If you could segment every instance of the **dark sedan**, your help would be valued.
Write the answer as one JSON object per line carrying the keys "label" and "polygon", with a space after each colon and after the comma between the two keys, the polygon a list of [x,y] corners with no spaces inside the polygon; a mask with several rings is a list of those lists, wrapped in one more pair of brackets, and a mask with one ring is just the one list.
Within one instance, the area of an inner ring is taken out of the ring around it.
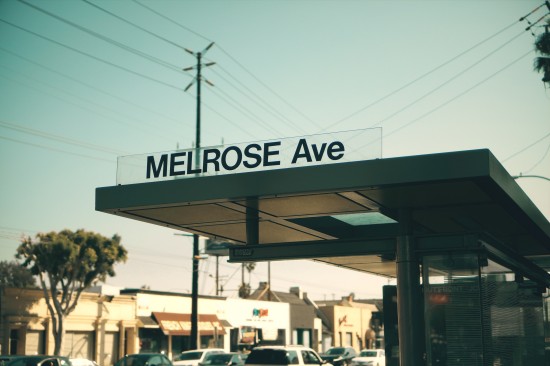
{"label": "dark sedan", "polygon": [[71,366],[70,360],[66,357],[45,355],[38,355],[26,356],[20,355],[22,356],[12,356],[12,358],[4,363],[4,366]]}
{"label": "dark sedan", "polygon": [[331,347],[324,353],[320,355],[322,359],[330,363],[334,366],[343,366],[351,364],[352,359],[357,356],[356,351],[351,347]]}

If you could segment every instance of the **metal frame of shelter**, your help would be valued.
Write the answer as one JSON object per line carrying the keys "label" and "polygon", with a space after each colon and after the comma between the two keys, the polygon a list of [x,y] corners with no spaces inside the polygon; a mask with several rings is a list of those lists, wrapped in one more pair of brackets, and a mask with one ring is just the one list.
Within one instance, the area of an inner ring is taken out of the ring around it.
{"label": "metal frame of shelter", "polygon": [[[440,364],[455,365],[449,356],[441,363],[431,347],[427,320],[434,307],[426,307],[426,287],[431,276],[440,276],[450,281],[450,267],[425,264],[435,256],[448,256],[454,263],[453,282],[446,288],[457,306],[469,274],[513,275],[516,284],[526,279],[540,295],[550,287],[550,276],[545,269],[550,266],[550,224],[489,150],[465,151],[243,173],[96,188],[96,210],[204,236],[231,241],[235,244],[230,250],[229,262],[310,259],[350,269],[397,278],[398,352],[401,365]],[[482,347],[472,364],[492,365],[496,359],[491,350],[505,338],[502,331],[491,331],[499,325],[495,313],[504,307],[497,303],[487,307],[480,333]],[[461,255],[472,255],[476,260],[473,270],[456,267]],[[447,318],[444,332],[452,332]],[[487,303],[483,298],[476,309]],[[450,319],[451,309],[445,315]],[[440,290],[433,285],[431,291]]]}

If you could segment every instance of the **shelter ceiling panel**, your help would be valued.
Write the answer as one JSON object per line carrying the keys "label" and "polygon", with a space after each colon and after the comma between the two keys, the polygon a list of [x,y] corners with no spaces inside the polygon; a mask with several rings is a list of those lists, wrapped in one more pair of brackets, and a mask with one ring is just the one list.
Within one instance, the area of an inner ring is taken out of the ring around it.
{"label": "shelter ceiling panel", "polygon": [[535,263],[541,267],[547,270],[547,271],[550,270],[550,256],[548,255],[542,255],[538,256],[528,256],[527,258]]}
{"label": "shelter ceiling panel", "polygon": [[227,222],[244,221],[246,218],[244,213],[225,207],[215,204],[206,204],[202,205],[182,205],[178,206],[149,209],[129,210],[128,212],[134,215],[148,218],[152,220],[175,225],[187,225],[223,222]]}
{"label": "shelter ceiling panel", "polygon": [[380,205],[389,208],[399,208],[412,207],[416,208],[440,206],[450,206],[463,205],[467,203],[474,203],[478,204],[491,202],[491,198],[472,181],[453,181],[451,182],[437,183],[415,184],[396,186],[390,186],[386,187],[360,191],[359,193],[376,202]]}
{"label": "shelter ceiling panel", "polygon": [[485,232],[502,241],[507,243],[521,254],[524,255],[539,253],[550,248],[544,248],[539,241],[535,240],[525,227],[500,206],[493,204],[478,204],[480,205],[458,206],[442,208],[416,210],[413,215],[414,221],[434,233],[455,232]]}
{"label": "shelter ceiling panel", "polygon": [[[336,193],[322,194],[290,196],[271,198],[266,198],[259,200],[258,207],[260,211],[278,217],[292,217],[315,216],[324,216],[332,214],[360,212],[369,210],[368,208]],[[240,204],[246,205],[245,201]]]}
{"label": "shelter ceiling panel", "polygon": [[[319,240],[323,238],[292,228],[269,221],[259,221],[259,240],[260,244],[274,243],[293,242]],[[192,229],[201,232],[207,233],[213,236],[225,238],[242,243],[246,243],[246,224],[244,223],[232,223],[220,225],[194,226],[190,227]]]}

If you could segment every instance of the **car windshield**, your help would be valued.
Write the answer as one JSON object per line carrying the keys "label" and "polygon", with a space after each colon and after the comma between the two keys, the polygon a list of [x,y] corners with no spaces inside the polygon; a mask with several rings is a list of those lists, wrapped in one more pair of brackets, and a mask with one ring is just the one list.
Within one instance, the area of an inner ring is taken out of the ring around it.
{"label": "car windshield", "polygon": [[377,351],[362,351],[360,354],[361,357],[376,357],[377,355]]}
{"label": "car windshield", "polygon": [[193,351],[189,352],[187,352],[181,353],[178,357],[177,355],[177,360],[196,360],[200,359],[203,353],[202,351]]}
{"label": "car windshield", "polygon": [[326,353],[326,354],[331,355],[340,355],[344,353],[345,352],[345,348],[339,347],[337,348],[330,348]]}
{"label": "car windshield", "polygon": [[232,356],[231,354],[209,354],[203,362],[203,364],[208,365],[222,365],[226,364],[231,360]]}
{"label": "car windshield", "polygon": [[23,356],[10,361],[5,365],[14,366],[36,366],[42,362],[47,361],[45,360],[50,360],[52,364],[53,365],[57,364],[57,360],[48,356]]}
{"label": "car windshield", "polygon": [[[286,365],[296,363],[293,358],[297,359],[296,352],[288,352],[283,349],[254,349],[249,355],[246,360],[245,364],[278,365]],[[292,353],[293,355],[289,354]]]}

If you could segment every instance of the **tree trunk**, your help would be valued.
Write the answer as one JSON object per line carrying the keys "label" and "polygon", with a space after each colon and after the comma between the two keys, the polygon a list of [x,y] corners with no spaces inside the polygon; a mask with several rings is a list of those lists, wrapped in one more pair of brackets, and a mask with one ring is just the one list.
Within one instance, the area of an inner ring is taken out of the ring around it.
{"label": "tree trunk", "polygon": [[56,325],[53,330],[54,338],[54,355],[58,356],[62,356],[61,352],[63,351],[63,347],[65,332],[64,324],[65,316],[60,314],[55,314],[57,315],[54,315],[57,319]]}

